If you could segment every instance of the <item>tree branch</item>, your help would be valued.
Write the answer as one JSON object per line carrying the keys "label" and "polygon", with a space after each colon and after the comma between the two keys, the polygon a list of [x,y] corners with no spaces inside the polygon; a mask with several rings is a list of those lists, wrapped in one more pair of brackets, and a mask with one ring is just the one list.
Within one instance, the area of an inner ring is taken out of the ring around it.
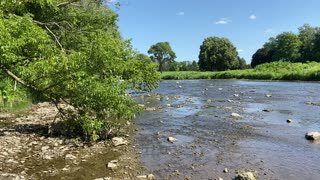
{"label": "tree branch", "polygon": [[60,47],[63,52],[64,50],[64,49],[56,36],[45,24],[45,28],[50,32],[48,33],[51,33],[53,37],[54,37],[56,42]]}
{"label": "tree branch", "polygon": [[62,7],[68,6],[68,5],[73,3],[76,2],[81,1],[79,0],[69,0],[71,1],[64,2],[57,4],[57,8],[58,6],[59,8]]}
{"label": "tree branch", "polygon": [[47,25],[52,24],[56,25],[60,28],[61,28],[58,24],[54,22],[52,23],[45,23],[35,20],[32,21],[40,25],[45,27],[45,28],[54,38],[57,44],[58,44],[62,51],[66,51],[65,50],[59,41],[56,35],[49,29]]}
{"label": "tree branch", "polygon": [[26,83],[14,74],[4,66],[5,65],[0,64],[0,69],[2,70],[8,75],[16,81],[21,84],[29,88],[31,88],[35,90],[39,90],[38,88],[32,85]]}

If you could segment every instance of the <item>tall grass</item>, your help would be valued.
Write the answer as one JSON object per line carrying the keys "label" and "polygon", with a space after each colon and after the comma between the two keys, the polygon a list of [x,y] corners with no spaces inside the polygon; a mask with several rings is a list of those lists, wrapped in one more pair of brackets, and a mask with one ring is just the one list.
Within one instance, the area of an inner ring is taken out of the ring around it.
{"label": "tall grass", "polygon": [[267,80],[291,80],[314,81],[320,81],[320,63],[315,62],[303,63],[297,63],[283,62],[279,61],[281,62],[276,62],[268,63],[257,66],[253,69],[238,70],[234,70],[215,72],[186,71],[182,71],[164,72],[162,74],[162,79],[244,79]]}
{"label": "tall grass", "polygon": [[18,84],[9,78],[1,76],[0,87],[0,112],[15,112],[24,110],[30,106],[31,106],[32,102],[32,100],[29,92]]}

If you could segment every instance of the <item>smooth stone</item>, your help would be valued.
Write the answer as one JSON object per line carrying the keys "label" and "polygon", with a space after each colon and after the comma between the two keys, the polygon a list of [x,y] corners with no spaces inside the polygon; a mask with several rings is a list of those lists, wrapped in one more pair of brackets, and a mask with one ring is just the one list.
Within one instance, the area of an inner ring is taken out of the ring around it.
{"label": "smooth stone", "polygon": [[167,140],[172,143],[176,142],[178,140],[176,138],[172,137],[168,137]]}
{"label": "smooth stone", "polygon": [[114,137],[113,139],[112,137],[112,141],[114,145],[115,146],[126,145],[129,143],[127,141],[120,137]]}
{"label": "smooth stone", "polygon": [[307,138],[305,139],[312,140],[319,140],[320,138],[320,132],[308,132],[309,133],[306,133],[305,137]]}
{"label": "smooth stone", "polygon": [[232,113],[231,116],[235,118],[240,118],[241,116],[240,115],[236,113]]}

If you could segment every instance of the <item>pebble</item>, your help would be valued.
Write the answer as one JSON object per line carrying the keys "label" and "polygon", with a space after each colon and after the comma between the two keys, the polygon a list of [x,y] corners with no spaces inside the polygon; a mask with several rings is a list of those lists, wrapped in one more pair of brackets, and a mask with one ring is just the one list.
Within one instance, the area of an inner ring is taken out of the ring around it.
{"label": "pebble", "polygon": [[263,109],[264,112],[272,112],[274,110],[270,109]]}
{"label": "pebble", "polygon": [[41,146],[41,151],[45,151],[49,149],[51,147],[47,146],[43,146],[42,148]]}
{"label": "pebble", "polygon": [[226,167],[223,171],[224,173],[228,173],[228,169]]}
{"label": "pebble", "polygon": [[65,157],[65,160],[75,160],[76,158],[77,157],[71,154],[67,154]]}
{"label": "pebble", "polygon": [[240,115],[236,113],[232,113],[231,116],[235,118],[240,118],[241,116]]}
{"label": "pebble", "polygon": [[93,180],[111,180],[111,177],[103,177],[101,178],[97,178]]}
{"label": "pebble", "polygon": [[115,146],[126,145],[129,143],[127,141],[120,137],[114,137],[113,139],[112,137],[112,141],[114,145]]}
{"label": "pebble", "polygon": [[176,138],[172,137],[168,137],[167,140],[172,143],[176,142],[178,140]]}
{"label": "pebble", "polygon": [[118,161],[117,160],[113,160],[111,161],[107,164],[107,168],[111,170],[115,170],[116,169],[118,165],[117,166]]}
{"label": "pebble", "polygon": [[245,173],[241,173],[237,175],[234,179],[235,180],[256,180],[256,179],[253,173],[251,172],[243,172]]}

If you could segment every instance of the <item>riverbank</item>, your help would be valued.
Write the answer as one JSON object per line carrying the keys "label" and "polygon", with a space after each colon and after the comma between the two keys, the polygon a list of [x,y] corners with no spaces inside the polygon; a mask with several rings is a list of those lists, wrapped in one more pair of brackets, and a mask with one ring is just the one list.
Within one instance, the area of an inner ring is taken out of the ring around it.
{"label": "riverbank", "polygon": [[[144,174],[142,164],[141,166],[139,155],[135,148],[134,138],[135,126],[131,123],[127,123],[119,135],[128,142],[126,145],[116,146],[110,141],[104,141],[92,144],[88,144],[76,139],[67,139],[56,137],[48,137],[47,133],[49,124],[53,122],[57,110],[50,103],[42,103],[34,105],[27,111],[18,113],[0,113],[0,179],[10,180],[13,179],[95,179],[103,178],[108,179],[133,179],[138,176]],[[108,167],[108,162],[113,162],[116,167]]]}
{"label": "riverbank", "polygon": [[320,63],[315,62],[305,63],[300,63],[278,62],[269,63],[263,64],[258,66],[253,69],[237,70],[222,71],[216,72],[211,72],[189,71],[168,71],[162,73],[162,79],[168,80],[177,79],[181,80],[186,79],[242,79],[265,80],[289,80],[312,81],[320,81]]}

